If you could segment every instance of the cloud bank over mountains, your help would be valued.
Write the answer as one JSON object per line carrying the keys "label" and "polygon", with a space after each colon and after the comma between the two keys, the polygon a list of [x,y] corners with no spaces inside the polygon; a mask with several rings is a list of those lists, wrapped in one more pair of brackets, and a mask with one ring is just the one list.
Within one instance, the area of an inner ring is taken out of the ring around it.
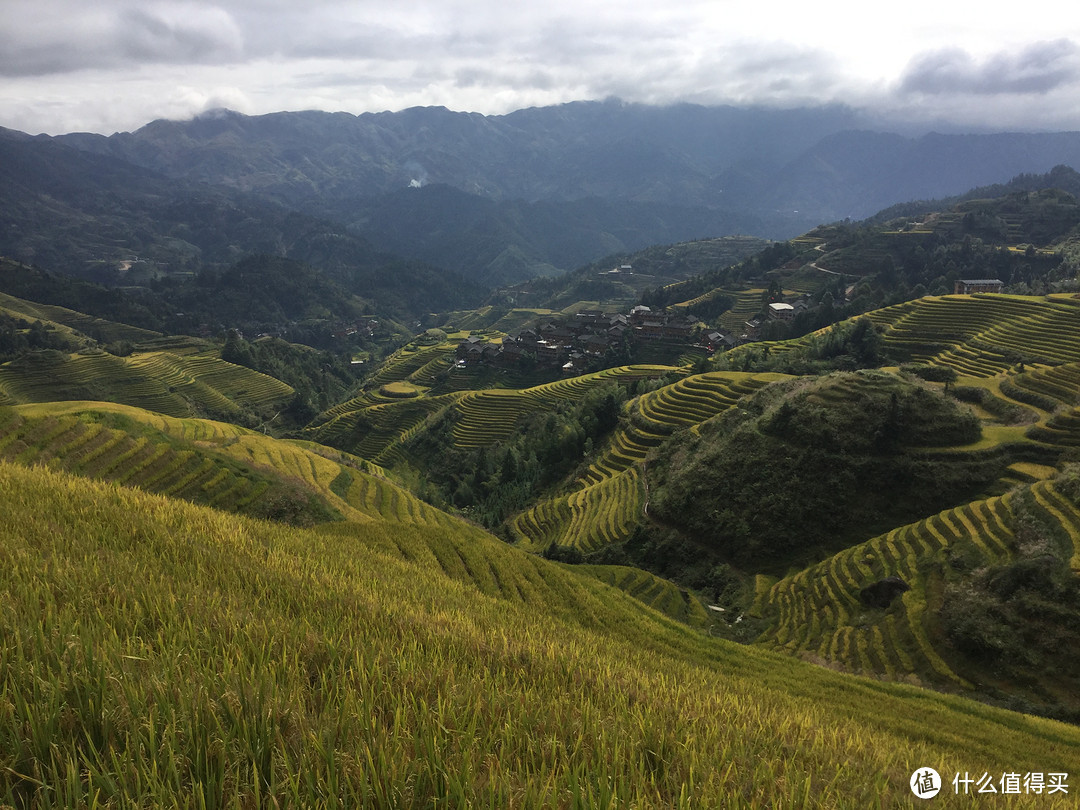
{"label": "cloud bank over mountains", "polygon": [[306,4],[276,0],[193,1],[75,0],[5,0],[0,16],[0,125],[33,132],[111,131],[135,128],[155,118],[185,118],[222,105],[247,113],[308,109],[361,112],[431,104],[491,114],[532,106],[613,96],[636,102],[799,106],[842,103],[865,111],[876,119],[919,127],[1034,130],[1080,129],[1080,23],[1064,19],[1057,4],[1031,0],[1020,14],[1000,15],[979,2],[915,3],[887,10],[845,0],[815,4],[738,4],[724,0],[675,0],[661,5],[634,0],[557,0],[526,7],[489,0],[320,1]]}

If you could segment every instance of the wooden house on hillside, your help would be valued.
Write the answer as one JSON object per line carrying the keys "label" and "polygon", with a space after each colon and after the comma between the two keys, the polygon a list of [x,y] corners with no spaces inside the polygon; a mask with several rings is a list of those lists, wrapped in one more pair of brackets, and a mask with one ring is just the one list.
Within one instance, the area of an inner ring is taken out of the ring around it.
{"label": "wooden house on hillside", "polygon": [[1004,285],[1002,281],[998,279],[960,279],[955,282],[954,289],[954,294],[993,293],[1001,293]]}

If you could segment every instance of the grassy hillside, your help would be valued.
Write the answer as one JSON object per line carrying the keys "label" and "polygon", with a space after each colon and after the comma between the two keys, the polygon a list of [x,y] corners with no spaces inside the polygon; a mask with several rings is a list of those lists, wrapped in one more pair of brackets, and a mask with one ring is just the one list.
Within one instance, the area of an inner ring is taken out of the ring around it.
{"label": "grassy hillside", "polygon": [[[855,807],[903,805],[911,801],[907,780],[916,768],[932,765],[947,776],[964,770],[1069,772],[1080,748],[1077,729],[907,687],[851,678],[772,654],[710,640],[648,610],[621,592],[463,529],[456,533],[377,522],[305,530],[285,529],[49,471],[0,464],[3,611],[0,656],[0,798],[16,807],[77,806],[88,804],[359,806],[779,806]],[[1066,807],[1071,796],[1019,796],[1014,806]],[[941,806],[967,806],[971,800],[944,794]]]}

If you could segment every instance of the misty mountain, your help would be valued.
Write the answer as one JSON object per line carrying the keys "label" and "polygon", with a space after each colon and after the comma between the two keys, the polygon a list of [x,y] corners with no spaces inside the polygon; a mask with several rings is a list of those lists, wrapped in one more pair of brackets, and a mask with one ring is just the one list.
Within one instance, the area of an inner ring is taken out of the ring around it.
{"label": "misty mountain", "polygon": [[951,135],[930,134],[914,139],[892,134],[851,130],[829,136],[776,174],[763,203],[821,212],[821,222],[848,218],[861,220],[892,204],[960,195],[973,188],[989,186],[1026,173],[1043,173],[1060,164],[1080,166],[1080,133]]}
{"label": "misty mountain", "polygon": [[259,254],[285,257],[311,265],[377,310],[402,318],[417,316],[438,308],[471,305],[483,296],[485,289],[451,272],[381,250],[341,226],[248,193],[176,178],[108,156],[79,151],[56,139],[0,130],[0,254],[50,270],[113,285],[132,286],[226,267],[248,256]]}
{"label": "misty mountain", "polygon": [[[441,278],[440,273],[458,274],[479,290],[561,272],[649,246],[739,233],[784,240],[825,222],[865,218],[892,204],[955,195],[1023,173],[1041,173],[1061,164],[1080,165],[1080,133],[910,136],[870,130],[857,114],[841,106],[788,110],[680,105],[657,107],[610,101],[576,103],[491,116],[428,107],[374,114],[287,112],[251,117],[221,109],[189,121],[155,121],[134,132],[106,136],[78,133],[52,138],[5,132],[0,141],[4,189],[0,191],[0,251],[54,269],[111,272],[117,261],[137,254],[173,271],[193,271],[204,264],[227,264],[254,253],[287,256],[334,274],[362,298],[380,297],[356,284],[379,286],[380,269],[399,255],[429,281],[411,287],[407,272],[392,295],[399,313],[426,311],[439,285],[453,287],[456,302],[467,285]],[[404,303],[410,288],[423,299]],[[137,282],[138,265],[122,281]]]}
{"label": "misty mountain", "polygon": [[682,105],[655,107],[610,100],[527,109],[500,116],[452,112],[443,108],[415,108],[393,113],[285,112],[252,117],[221,110],[188,121],[156,121],[134,132],[104,136],[81,134],[60,136],[61,142],[175,176],[260,193],[290,206],[312,205],[342,221],[342,203],[431,183],[444,184],[487,199],[559,202],[592,199],[706,209],[741,224],[732,212],[752,216],[763,230],[754,235],[783,239],[835,218],[863,218],[892,203],[957,194],[1027,172],[1041,173],[1059,164],[1080,165],[1080,133],[928,134],[916,137],[873,131],[854,111],[836,106],[790,110]]}
{"label": "misty mountain", "polygon": [[651,245],[680,242],[715,233],[758,233],[765,229],[764,220],[749,213],[721,211],[703,207],[597,198],[563,201],[491,200],[441,183],[392,191],[376,197],[347,200],[327,206],[327,215],[349,222],[351,231],[368,237],[385,250],[464,274],[488,286],[500,286],[560,272],[607,256],[640,250]]}
{"label": "misty mountain", "polygon": [[452,112],[443,108],[414,108],[392,113],[285,112],[252,117],[221,109],[189,121],[155,121],[132,133],[119,133],[109,137],[84,134],[60,136],[60,140],[82,149],[109,155],[174,176],[258,191],[292,204],[307,200],[378,194],[412,185],[442,183],[492,199],[561,200],[597,197],[682,204],[710,204],[716,199],[711,179],[733,166],[780,167],[831,133],[852,127],[856,119],[853,112],[836,107],[788,111],[683,105],[660,107],[610,102],[584,102],[524,110],[501,116]]}

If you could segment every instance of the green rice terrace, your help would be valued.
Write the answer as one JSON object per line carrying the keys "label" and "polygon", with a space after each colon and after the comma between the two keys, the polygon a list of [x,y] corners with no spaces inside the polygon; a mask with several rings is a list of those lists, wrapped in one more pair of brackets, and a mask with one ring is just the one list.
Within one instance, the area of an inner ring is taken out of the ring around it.
{"label": "green rice terrace", "polygon": [[0,365],[0,402],[8,404],[39,403],[70,400],[95,400],[117,402],[178,417],[199,413],[230,414],[245,409],[262,409],[281,404],[293,394],[293,388],[275,378],[222,360],[214,350],[182,355],[167,351],[138,352],[127,357],[119,357],[97,349],[87,349],[74,355],[53,351],[34,354]]}
{"label": "green rice terrace", "polygon": [[607,446],[570,487],[570,492],[542,502],[513,520],[513,531],[525,548],[542,549],[552,544],[594,551],[605,545],[626,540],[644,510],[646,497],[644,477],[639,470],[650,452],[678,430],[693,427],[733,406],[743,397],[782,377],[774,374],[754,375],[736,372],[713,372],[687,377],[639,397],[629,403],[627,414]]}
{"label": "green rice terrace", "polygon": [[[196,806],[798,807],[847,808],[909,806],[911,773],[930,764],[948,778],[963,771],[1069,773],[1075,766],[1080,736],[1077,728],[899,684],[839,674],[770,652],[713,639],[644,605],[623,591],[652,586],[612,571],[615,588],[596,577],[519,552],[466,525],[438,529],[378,520],[305,529],[282,527],[50,470],[0,463],[3,610],[0,667],[0,800],[15,807],[170,806],[187,797]],[[1009,806],[1061,808],[1075,804],[1072,795],[1018,795]],[[970,807],[971,798],[944,791],[938,806]]]}
{"label": "green rice terrace", "polygon": [[[678,369],[665,366],[636,365],[619,367],[522,389],[497,388],[409,398],[389,397],[381,390],[371,390],[322,414],[305,432],[306,437],[327,445],[341,447],[379,464],[390,466],[401,459],[402,445],[435,415],[450,410],[454,419],[454,441],[457,446],[465,448],[487,445],[508,437],[524,414],[545,409],[561,401],[575,400],[591,389],[612,382],[625,382],[658,377],[666,373],[680,373]],[[393,376],[406,375],[401,362],[395,362],[395,370],[376,374],[372,381],[384,382]]]}

